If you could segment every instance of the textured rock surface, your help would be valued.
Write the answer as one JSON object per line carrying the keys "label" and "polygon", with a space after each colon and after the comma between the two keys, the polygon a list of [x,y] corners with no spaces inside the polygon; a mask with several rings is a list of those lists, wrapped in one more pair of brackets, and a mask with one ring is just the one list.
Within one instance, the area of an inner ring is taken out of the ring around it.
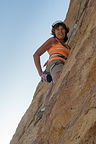
{"label": "textured rock surface", "polygon": [[[11,144],[96,144],[96,0],[71,0],[68,12],[66,18],[65,23],[70,27],[70,34],[73,31],[72,35],[69,42],[71,49],[70,55],[65,65],[61,75],[53,91],[49,104],[43,117],[34,127],[34,123],[36,120],[36,113],[42,104],[44,97],[46,94],[47,90],[50,85],[45,83],[40,82],[37,88],[33,98],[32,103],[29,108],[26,112],[18,126],[18,127],[10,143]],[[73,27],[76,21],[76,19],[79,20],[77,27]]]}

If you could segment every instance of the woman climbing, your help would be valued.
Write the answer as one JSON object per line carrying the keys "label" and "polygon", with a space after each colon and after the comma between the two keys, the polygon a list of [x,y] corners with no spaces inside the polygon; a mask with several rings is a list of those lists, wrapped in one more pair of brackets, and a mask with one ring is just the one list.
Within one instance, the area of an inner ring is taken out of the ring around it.
{"label": "woman climbing", "polygon": [[[44,112],[46,107],[48,104],[49,99],[52,91],[53,86],[55,85],[57,81],[60,76],[62,70],[65,62],[66,61],[69,54],[70,48],[67,44],[64,43],[68,40],[67,33],[69,32],[69,28],[61,21],[57,21],[59,22],[55,22],[52,26],[51,32],[53,36],[54,37],[49,38],[35,53],[34,56],[33,54],[35,64],[42,81],[47,81],[51,81],[51,78],[52,76],[52,84],[50,88],[48,90],[47,95],[46,95],[42,106],[40,110],[39,109],[39,113],[43,113]],[[40,56],[46,52],[46,50],[49,54],[49,56],[50,56],[48,61],[46,65],[48,66],[46,66],[46,70],[44,73],[42,70],[40,62]],[[47,80],[48,77],[47,73],[51,74],[48,76],[52,75],[51,76],[50,78],[49,76],[49,80]]]}

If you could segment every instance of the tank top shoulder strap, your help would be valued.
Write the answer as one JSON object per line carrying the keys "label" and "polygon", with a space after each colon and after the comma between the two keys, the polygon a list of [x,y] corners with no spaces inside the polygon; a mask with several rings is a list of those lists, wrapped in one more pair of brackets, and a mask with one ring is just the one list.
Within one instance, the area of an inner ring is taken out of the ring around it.
{"label": "tank top shoulder strap", "polygon": [[57,42],[57,44],[59,44],[63,47],[65,47],[65,43],[64,45],[59,41],[60,40],[56,38]]}
{"label": "tank top shoulder strap", "polygon": [[55,38],[58,43],[60,43],[60,41],[56,38]]}

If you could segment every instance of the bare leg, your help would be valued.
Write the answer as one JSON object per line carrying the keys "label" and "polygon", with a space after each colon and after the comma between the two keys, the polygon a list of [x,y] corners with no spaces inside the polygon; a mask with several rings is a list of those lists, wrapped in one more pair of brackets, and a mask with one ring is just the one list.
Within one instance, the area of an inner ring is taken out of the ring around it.
{"label": "bare leg", "polygon": [[53,83],[52,84],[48,90],[44,100],[44,102],[41,109],[38,111],[38,116],[35,123],[34,124],[35,126],[38,122],[42,117],[46,107],[47,107],[50,97],[52,93],[52,90],[57,81],[60,76],[61,72],[56,72],[53,77]]}
{"label": "bare leg", "polygon": [[48,104],[50,96],[51,96],[52,90],[58,79],[60,77],[61,71],[57,72],[56,72],[53,77],[53,82],[49,89],[48,88],[47,95],[45,97],[44,102],[42,106],[42,109],[46,107]]}
{"label": "bare leg", "polygon": [[49,88],[45,97],[44,100],[42,107],[43,108],[45,108],[48,104],[49,99],[54,85],[52,82],[52,84]]}
{"label": "bare leg", "polygon": [[53,77],[53,82],[55,85],[57,81],[60,76],[61,72],[61,71],[57,72],[56,72]]}

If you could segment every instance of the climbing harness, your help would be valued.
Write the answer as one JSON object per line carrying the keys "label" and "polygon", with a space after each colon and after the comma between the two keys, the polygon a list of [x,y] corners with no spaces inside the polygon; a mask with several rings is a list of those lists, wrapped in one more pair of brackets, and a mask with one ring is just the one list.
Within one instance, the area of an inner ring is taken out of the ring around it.
{"label": "climbing harness", "polygon": [[56,56],[66,59],[64,60],[67,60],[67,57],[63,56],[64,55],[57,53],[52,54],[49,58],[53,58],[51,57]]}
{"label": "climbing harness", "polygon": [[[52,78],[50,74],[55,66],[61,64],[63,64],[64,66],[65,62],[63,61],[57,61],[59,62],[55,62],[55,63],[51,65],[49,72],[50,70],[50,73],[45,70],[42,74],[41,76],[41,80],[42,82],[45,81],[50,83],[52,80]],[[49,58],[49,59],[55,56],[61,57],[62,58],[66,60],[67,60],[67,57],[63,56],[64,55],[57,53],[52,54]],[[48,62],[47,63],[48,65]]]}

